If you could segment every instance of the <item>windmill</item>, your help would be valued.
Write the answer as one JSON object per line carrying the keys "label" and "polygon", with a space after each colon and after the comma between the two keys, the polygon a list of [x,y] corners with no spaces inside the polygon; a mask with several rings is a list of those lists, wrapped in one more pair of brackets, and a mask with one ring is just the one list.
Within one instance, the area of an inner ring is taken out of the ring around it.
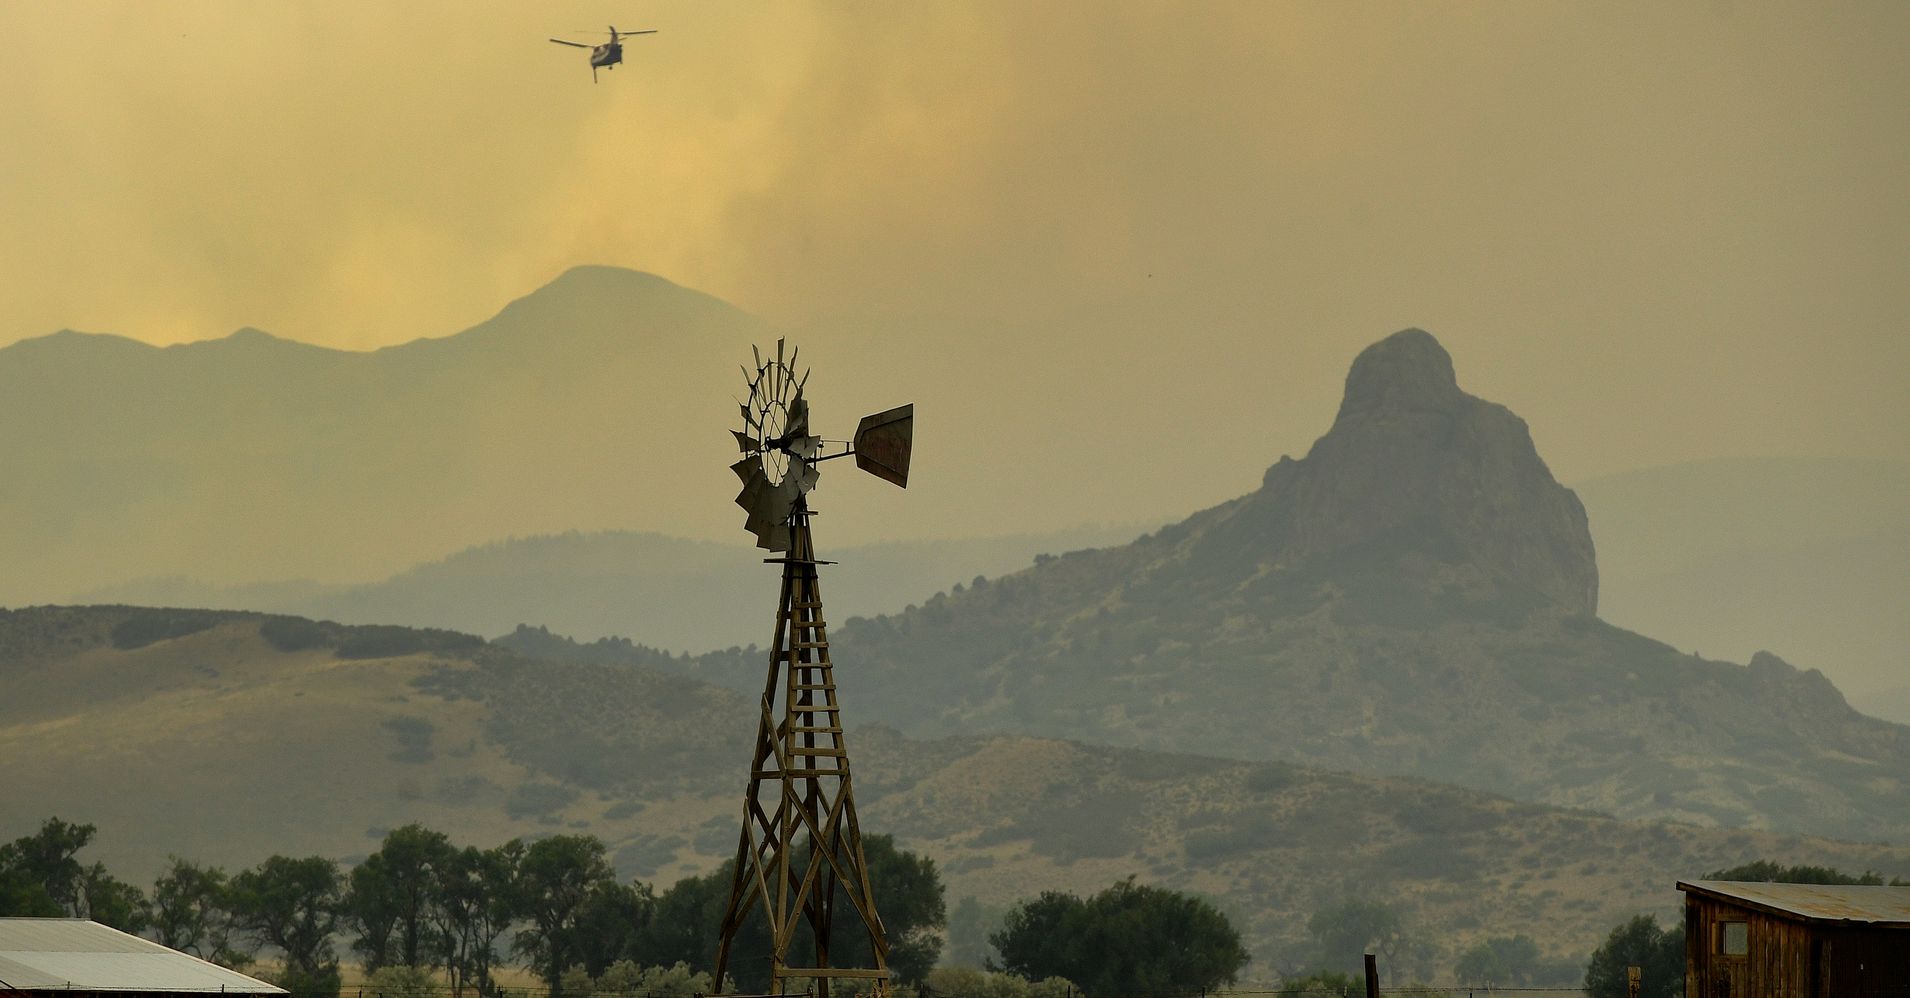
{"label": "windmill", "polygon": [[[818,481],[818,463],[854,455],[858,468],[905,488],[912,446],[912,404],[863,418],[851,441],[827,441],[812,434],[804,388],[808,373],[797,374],[796,353],[779,340],[772,360],[752,348],[756,367],[743,369],[750,396],[740,406],[744,426],[733,433],[742,457],[730,467],[744,483],[735,501],[749,514],[745,524],[762,548],[782,554],[764,561],[782,565],[781,595],[730,890],[720,925],[713,980],[720,991],[738,931],[759,904],[770,926],[770,995],[810,990],[828,996],[832,979],[866,982],[877,996],[888,993],[887,937],[877,910],[863,849],[819,589],[816,559],[810,530],[807,497]],[[837,917],[867,929],[872,967],[831,967],[829,945]]]}

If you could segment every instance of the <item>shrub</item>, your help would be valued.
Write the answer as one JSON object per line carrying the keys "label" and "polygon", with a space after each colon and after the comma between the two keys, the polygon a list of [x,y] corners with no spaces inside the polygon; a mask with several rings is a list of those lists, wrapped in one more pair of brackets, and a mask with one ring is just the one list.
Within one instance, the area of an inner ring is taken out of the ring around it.
{"label": "shrub", "polygon": [[133,650],[166,640],[182,637],[209,629],[220,622],[220,614],[214,611],[141,608],[128,608],[128,615],[114,627],[111,636],[114,646],[121,650]]}
{"label": "shrub", "polygon": [[273,617],[262,622],[259,629],[260,636],[278,651],[291,652],[331,646],[335,640],[332,630],[324,625],[307,619],[295,617]]}

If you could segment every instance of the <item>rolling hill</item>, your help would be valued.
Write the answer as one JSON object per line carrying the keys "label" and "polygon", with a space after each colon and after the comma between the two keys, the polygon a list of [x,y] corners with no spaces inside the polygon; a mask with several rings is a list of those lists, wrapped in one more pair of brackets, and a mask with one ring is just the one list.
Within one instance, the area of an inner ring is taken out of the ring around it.
{"label": "rolling hill", "polygon": [[[773,582],[777,570],[762,563],[763,552],[746,544],[697,541],[631,531],[605,531],[513,539],[471,548],[372,583],[353,585],[283,582],[220,587],[182,578],[150,579],[82,593],[80,602],[254,610],[363,624],[401,624],[497,635],[531,623],[582,639],[634,634],[650,647],[699,652],[767,639],[767,609],[734,596]],[[829,604],[846,616],[896,612],[956,582],[1025,568],[1037,555],[1128,540],[1143,531],[1141,527],[1085,527],[1071,531],[951,540],[876,543],[833,548],[830,558],[853,569],[832,575]]]}
{"label": "rolling hill", "polygon": [[[713,868],[733,847],[751,717],[746,699],[732,691],[641,665],[558,663],[534,660],[462,634],[391,627],[350,627],[256,614],[113,607],[0,610],[0,754],[9,760],[8,801],[0,837],[18,836],[47,814],[100,825],[92,856],[137,883],[155,875],[168,854],[239,868],[275,853],[362,858],[389,827],[417,820],[473,845],[562,831],[590,832],[609,842],[621,873],[661,883]],[[1001,905],[1043,889],[1096,890],[1124,876],[1209,894],[1244,925],[1260,981],[1297,958],[1308,914],[1351,896],[1380,896],[1397,905],[1444,959],[1484,935],[1528,932],[1556,957],[1580,957],[1634,910],[1670,911],[1675,878],[1760,857],[1910,875],[1910,847],[1854,844],[1767,832],[1626,821],[1415,780],[1364,776],[1304,766],[1114,748],[1021,735],[910,740],[891,728],[863,726],[850,734],[864,824],[936,859],[954,898]],[[842,672],[851,724],[861,714],[859,677]]]}

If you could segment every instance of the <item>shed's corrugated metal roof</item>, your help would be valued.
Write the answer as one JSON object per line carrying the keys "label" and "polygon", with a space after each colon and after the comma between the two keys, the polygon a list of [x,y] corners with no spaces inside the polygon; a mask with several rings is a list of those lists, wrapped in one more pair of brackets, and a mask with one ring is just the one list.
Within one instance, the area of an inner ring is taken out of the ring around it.
{"label": "shed's corrugated metal roof", "polygon": [[283,989],[86,919],[0,918],[0,987],[22,991],[43,990],[220,992],[239,994],[286,994]]}
{"label": "shed's corrugated metal roof", "polygon": [[1889,927],[1910,927],[1910,886],[1826,885],[1753,882],[1694,881],[1677,883],[1680,890],[1697,892],[1777,913],[1814,921],[1861,923]]}

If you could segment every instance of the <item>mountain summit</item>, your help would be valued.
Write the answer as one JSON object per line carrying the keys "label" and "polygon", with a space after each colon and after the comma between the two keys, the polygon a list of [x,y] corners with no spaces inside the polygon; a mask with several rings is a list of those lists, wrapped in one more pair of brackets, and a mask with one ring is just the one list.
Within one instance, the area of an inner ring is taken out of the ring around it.
{"label": "mountain summit", "polygon": [[1592,615],[1597,607],[1597,571],[1587,517],[1576,495],[1554,479],[1534,447],[1525,422],[1504,407],[1467,394],[1458,387],[1451,357],[1429,333],[1409,328],[1369,346],[1353,361],[1336,421],[1302,461],[1284,458],[1267,471],[1262,487],[1214,526],[1211,549],[1253,551],[1287,567],[1317,566],[1355,549],[1385,547],[1397,554],[1439,558],[1443,552],[1459,552],[1498,582],[1524,586],[1571,610]]}

